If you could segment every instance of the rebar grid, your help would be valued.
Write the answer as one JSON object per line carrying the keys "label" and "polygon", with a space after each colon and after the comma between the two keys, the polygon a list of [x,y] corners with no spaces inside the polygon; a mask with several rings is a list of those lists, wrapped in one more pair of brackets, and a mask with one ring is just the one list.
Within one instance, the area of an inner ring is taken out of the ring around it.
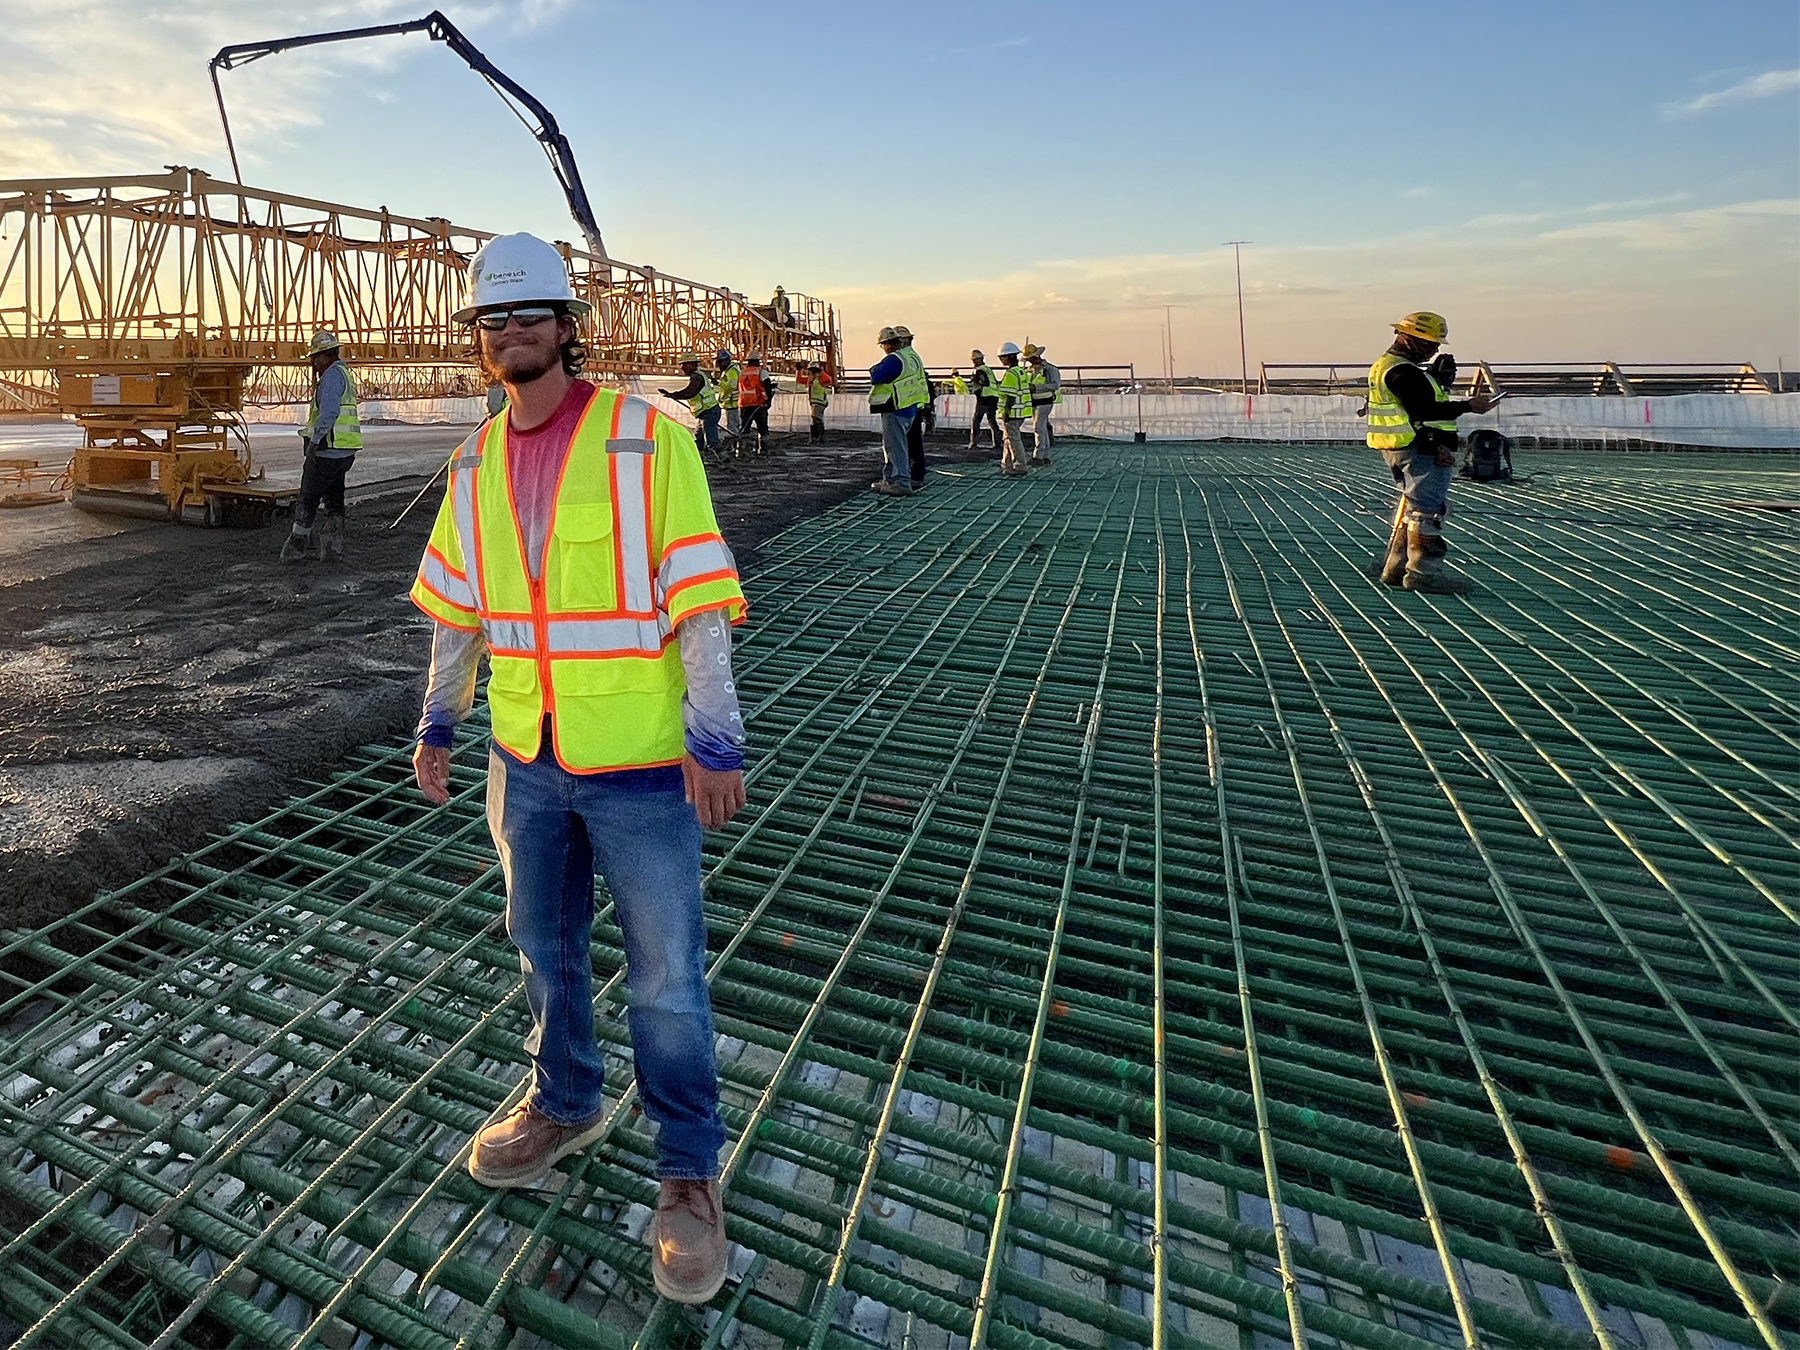
{"label": "rebar grid", "polygon": [[0,1306],[28,1346],[1028,1346],[1785,1346],[1796,1342],[1800,1184],[1795,897],[1800,894],[1800,626],[1794,525],[1729,503],[1796,493],[1800,472],[1768,459],[1566,457],[1529,487],[1458,491],[1452,536],[1482,589],[1458,600],[1390,593],[1362,576],[1391,508],[1366,455],[1343,449],[1070,446],[1022,484],[959,468],[907,503],[850,502],[760,550],[737,668],[755,746],[750,809],[707,843],[709,969],[720,1035],[733,1279],[705,1316],[655,1299],[641,1237],[655,1189],[654,1146],[630,1085],[619,932],[603,907],[593,946],[612,1106],[601,1141],[534,1192],[484,1192],[460,1169],[470,1134],[518,1090],[526,1018],[483,809],[482,728],[458,741],[449,808],[425,807],[402,749],[369,749],[284,807],[40,933],[6,933]]}

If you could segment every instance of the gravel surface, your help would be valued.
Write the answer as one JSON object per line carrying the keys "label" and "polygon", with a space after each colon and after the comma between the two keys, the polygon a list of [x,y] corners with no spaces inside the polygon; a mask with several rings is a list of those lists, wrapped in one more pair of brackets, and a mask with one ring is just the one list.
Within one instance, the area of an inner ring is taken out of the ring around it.
{"label": "gravel surface", "polygon": [[[282,799],[299,779],[323,775],[351,747],[404,735],[417,719],[430,627],[406,596],[441,490],[434,490],[398,529],[382,531],[413,492],[352,505],[347,562],[281,567],[275,560],[286,523],[255,531],[203,530],[125,520],[98,530],[85,517],[60,530],[37,524],[29,547],[0,548],[0,927],[38,926],[195,846],[224,824],[254,817]],[[879,449],[868,434],[846,433],[817,448],[800,436],[773,437],[766,458],[714,468],[713,489],[722,530],[744,564],[762,541],[793,522],[864,490],[877,470]],[[950,435],[931,451],[943,463],[967,460]],[[359,462],[365,483],[390,474]],[[449,445],[463,433],[437,428]]]}

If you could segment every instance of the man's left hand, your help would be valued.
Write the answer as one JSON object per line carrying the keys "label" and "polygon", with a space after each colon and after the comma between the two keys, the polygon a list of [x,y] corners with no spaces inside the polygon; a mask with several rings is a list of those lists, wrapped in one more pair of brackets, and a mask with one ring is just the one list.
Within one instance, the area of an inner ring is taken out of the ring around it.
{"label": "man's left hand", "polygon": [[710,770],[701,765],[692,754],[685,754],[681,763],[687,801],[693,805],[702,829],[723,828],[747,802],[742,770]]}

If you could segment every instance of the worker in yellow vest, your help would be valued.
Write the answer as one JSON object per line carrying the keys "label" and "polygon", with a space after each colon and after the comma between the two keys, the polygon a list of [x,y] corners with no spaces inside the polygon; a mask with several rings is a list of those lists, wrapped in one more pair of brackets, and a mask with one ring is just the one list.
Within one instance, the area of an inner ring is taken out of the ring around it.
{"label": "worker in yellow vest", "polygon": [[1481,393],[1468,400],[1448,400],[1426,365],[1447,337],[1447,323],[1441,315],[1424,311],[1411,313],[1393,325],[1396,341],[1369,369],[1366,444],[1382,454],[1403,494],[1379,574],[1384,583],[1426,593],[1459,593],[1467,589],[1467,580],[1446,574],[1444,559],[1449,549],[1441,530],[1449,508],[1448,494],[1457,459],[1456,419],[1467,413],[1484,413],[1492,402]]}
{"label": "worker in yellow vest", "polygon": [[643,1113],[656,1124],[660,1192],[649,1236],[656,1289],[680,1303],[705,1303],[722,1287],[727,1257],[716,1158],[723,1143],[700,890],[701,829],[723,827],[743,804],[744,733],[730,667],[730,627],[744,619],[746,605],[731,552],[721,537],[693,436],[646,401],[583,380],[578,321],[591,307],[573,294],[561,252],[528,234],[494,237],[471,260],[466,303],[453,317],[474,325],[482,368],[505,385],[509,407],[465,439],[449,463],[449,483],[411,597],[434,622],[432,662],[414,767],[423,795],[441,805],[452,791],[451,731],[470,711],[485,654],[492,733],[486,785],[487,813],[507,888],[506,931],[519,950],[532,1027],[524,1046],[533,1068],[523,1100],[475,1134],[467,1166],[488,1187],[536,1186],[562,1158],[592,1146],[603,1134],[602,1057],[596,1043],[589,943],[596,867],[605,879],[623,941],[636,1083]]}
{"label": "worker in yellow vest", "polygon": [[727,433],[734,444],[741,433],[741,424],[738,399],[741,370],[735,364],[730,349],[722,348],[717,351],[715,361],[717,373],[714,380],[720,405],[723,410]]}
{"label": "worker in yellow vest", "polygon": [[362,444],[355,382],[343,360],[340,339],[330,330],[316,332],[309,346],[309,361],[316,378],[307,420],[301,429],[304,459],[300,490],[294,508],[290,534],[279,553],[281,563],[295,563],[314,553],[325,560],[340,560],[344,557],[345,479]]}
{"label": "worker in yellow vest", "polygon": [[696,442],[716,457],[720,452],[719,420],[720,416],[718,390],[700,369],[700,357],[694,353],[686,353],[679,358],[679,367],[686,380],[680,389],[672,390],[659,388],[657,392],[665,397],[685,402],[696,421]]}
{"label": "worker in yellow vest", "polygon": [[916,355],[902,355],[909,351],[895,326],[885,326],[879,331],[877,341],[885,355],[870,371],[869,409],[880,417],[884,460],[882,477],[871,483],[871,490],[883,496],[908,497],[914,492],[909,441],[910,426],[930,397],[928,379]]}
{"label": "worker in yellow vest", "polygon": [[1032,415],[1032,381],[1030,367],[1020,364],[1021,350],[1015,343],[1009,341],[1002,344],[998,352],[1003,368],[996,390],[1002,429],[1002,458],[999,476],[1018,477],[1026,476],[1023,454],[1023,430],[1026,422]]}
{"label": "worker in yellow vest", "polygon": [[1045,360],[1043,347],[1028,341],[1023,350],[1023,357],[1030,371],[1032,414],[1034,430],[1032,464],[1046,466],[1051,463],[1051,450],[1054,444],[1054,435],[1051,420],[1055,405],[1061,401],[1061,373],[1059,368]]}
{"label": "worker in yellow vest", "polygon": [[918,398],[912,405],[914,412],[907,428],[909,481],[913,492],[922,490],[926,482],[925,433],[935,427],[935,393],[922,360],[913,347],[914,338],[910,329],[904,325],[895,325],[893,331],[901,343],[897,354],[905,367],[904,372],[896,387],[911,391],[908,396]]}
{"label": "worker in yellow vest", "polygon": [[825,415],[830,403],[833,389],[832,377],[820,362],[812,362],[805,371],[805,383],[808,395],[811,415],[810,432],[810,443],[819,443],[825,439]]}

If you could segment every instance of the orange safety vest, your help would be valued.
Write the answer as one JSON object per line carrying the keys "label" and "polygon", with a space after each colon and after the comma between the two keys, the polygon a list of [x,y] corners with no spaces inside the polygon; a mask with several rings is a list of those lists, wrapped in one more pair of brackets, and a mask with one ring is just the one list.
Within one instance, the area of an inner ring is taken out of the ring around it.
{"label": "orange safety vest", "polygon": [[412,589],[412,601],[439,623],[483,633],[490,656],[488,693],[494,741],[523,761],[540,754],[544,716],[550,713],[557,760],[568,771],[586,773],[680,762],[685,750],[681,708],[687,685],[674,629],[693,614],[723,609],[732,622],[743,621],[746,605],[732,555],[718,531],[704,470],[691,434],[643,400],[615,390],[596,389],[574,432],[558,485],[539,578],[531,578],[508,471],[508,417],[495,416],[464,441],[450,462],[450,484]]}
{"label": "orange safety vest", "polygon": [[739,386],[738,403],[740,408],[760,406],[770,402],[769,392],[764,380],[760,367],[745,367]]}

